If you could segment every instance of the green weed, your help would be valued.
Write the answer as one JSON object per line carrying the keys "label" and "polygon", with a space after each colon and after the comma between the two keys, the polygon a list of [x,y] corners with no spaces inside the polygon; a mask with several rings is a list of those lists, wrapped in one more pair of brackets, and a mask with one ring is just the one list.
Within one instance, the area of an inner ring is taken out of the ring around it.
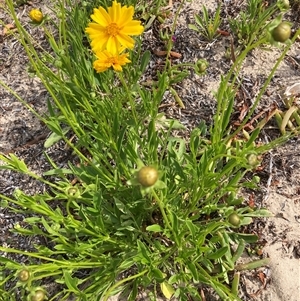
{"label": "green weed", "polygon": [[250,0],[247,4],[245,11],[240,12],[235,18],[229,18],[230,29],[236,38],[239,44],[243,46],[248,45],[265,37],[266,31],[266,27],[273,16],[278,13],[286,11],[288,7],[283,5],[283,1],[278,1],[270,5],[268,5],[265,1],[261,0]]}
{"label": "green weed", "polygon": [[198,32],[202,35],[209,41],[211,41],[219,35],[218,30],[222,20],[221,19],[220,15],[221,11],[221,5],[219,5],[214,15],[210,16],[206,7],[202,5],[202,16],[198,15],[195,15],[195,21],[197,25],[191,24],[189,24],[189,28],[197,32]]}

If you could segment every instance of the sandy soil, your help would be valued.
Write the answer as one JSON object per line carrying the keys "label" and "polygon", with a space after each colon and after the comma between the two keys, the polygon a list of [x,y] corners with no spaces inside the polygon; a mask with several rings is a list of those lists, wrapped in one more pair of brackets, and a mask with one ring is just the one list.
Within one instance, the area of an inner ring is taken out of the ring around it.
{"label": "sandy soil", "polygon": [[[285,145],[268,153],[264,159],[264,168],[259,174],[262,179],[261,191],[253,196],[258,206],[266,207],[273,213],[273,217],[256,221],[253,226],[253,231],[259,232],[263,253],[260,257],[271,257],[270,265],[253,271],[243,273],[241,279],[241,294],[243,300],[284,301],[300,301],[300,295],[300,168],[300,139],[294,138]],[[201,120],[211,122],[214,106],[212,92],[217,89],[220,74],[226,72],[229,63],[225,58],[225,53],[230,44],[228,37],[223,37],[209,44],[199,36],[187,29],[187,24],[193,22],[193,15],[199,11],[202,4],[213,10],[216,6],[216,1],[195,0],[191,3],[187,3],[181,15],[176,33],[177,39],[173,49],[182,54],[182,61],[195,61],[200,58],[206,58],[210,65],[206,77],[200,77],[193,75],[177,87],[187,109],[179,109],[174,100],[166,100],[165,113],[169,116],[180,119],[184,124],[189,124],[191,128]],[[12,152],[24,158],[31,169],[41,172],[49,167],[43,156],[43,142],[48,132],[35,116],[0,86],[0,152],[5,153]],[[3,31],[4,27],[0,25],[0,79],[12,88],[35,109],[40,112],[45,112],[46,91],[35,77],[28,76],[28,66],[26,56],[14,37],[5,35]],[[282,107],[281,93],[290,85],[300,81],[300,66],[296,59],[300,52],[299,40],[294,46],[272,80],[268,93],[263,99],[262,109],[275,103]],[[256,93],[255,84],[259,89],[279,54],[279,50],[274,49],[271,53],[256,49],[246,61],[241,75],[248,83],[249,93]],[[0,172],[0,193],[11,194],[17,187],[29,193],[36,193],[45,188],[30,180],[8,171]],[[0,208],[0,243],[5,244],[6,237],[10,235],[9,228],[23,217],[7,217],[8,213]],[[47,1],[33,1],[18,8],[19,17],[26,25],[28,21],[27,14],[32,7],[40,7],[46,11]],[[55,154],[60,162],[66,162],[69,154],[65,152],[63,145],[58,144],[46,151],[51,155]],[[144,39],[150,41],[146,47],[162,49],[163,45],[155,41],[155,37],[153,31],[147,31]],[[271,124],[265,131],[262,139],[272,139],[272,135],[279,135],[278,129]],[[0,19],[9,25],[11,21],[0,6]],[[41,39],[44,38],[42,30],[32,28],[32,34]],[[227,5],[233,5],[236,1],[226,1]],[[155,62],[162,59],[152,56]],[[245,261],[252,259],[245,254]],[[250,196],[245,193],[245,201]],[[11,243],[17,245],[21,243],[16,241]],[[173,1],[176,8],[178,1]],[[117,296],[111,300],[118,300]]]}

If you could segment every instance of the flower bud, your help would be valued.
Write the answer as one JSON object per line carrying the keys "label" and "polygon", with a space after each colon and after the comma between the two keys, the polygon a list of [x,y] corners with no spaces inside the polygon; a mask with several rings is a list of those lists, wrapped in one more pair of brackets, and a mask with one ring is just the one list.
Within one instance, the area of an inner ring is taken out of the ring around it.
{"label": "flower bud", "polygon": [[30,277],[30,272],[28,270],[24,269],[23,270],[22,269],[18,275],[18,277],[19,281],[23,282],[27,282]]}
{"label": "flower bud", "polygon": [[195,64],[195,72],[199,75],[203,75],[205,72],[208,66],[208,62],[207,61],[203,59],[199,59]]}
{"label": "flower bud", "polygon": [[228,218],[229,223],[234,226],[236,227],[240,225],[240,218],[238,214],[234,212],[230,214]]}
{"label": "flower bud", "polygon": [[258,156],[254,154],[250,154],[247,158],[248,162],[251,167],[256,167],[259,163]]}
{"label": "flower bud", "polygon": [[290,8],[290,5],[289,0],[282,0],[278,1],[279,3],[278,2],[279,6],[280,6],[284,9],[286,10]]}
{"label": "flower bud", "polygon": [[149,187],[154,185],[158,179],[159,174],[156,168],[148,166],[144,166],[138,171],[137,175],[137,179],[138,183],[144,187]]}
{"label": "flower bud", "polygon": [[81,193],[79,189],[75,186],[71,186],[67,187],[65,191],[67,195],[71,198],[79,198],[81,195]]}
{"label": "flower bud", "polygon": [[32,9],[29,14],[30,19],[35,23],[37,23],[38,24],[42,22],[43,18],[44,17],[42,12],[38,9]]}
{"label": "flower bud", "polygon": [[286,22],[281,22],[274,30],[273,28],[272,35],[273,39],[277,42],[279,42],[283,43],[287,41],[290,38],[291,34],[291,26]]}
{"label": "flower bud", "polygon": [[45,300],[45,298],[46,296],[44,291],[39,289],[40,290],[36,290],[34,294],[31,297],[31,301],[41,301]]}

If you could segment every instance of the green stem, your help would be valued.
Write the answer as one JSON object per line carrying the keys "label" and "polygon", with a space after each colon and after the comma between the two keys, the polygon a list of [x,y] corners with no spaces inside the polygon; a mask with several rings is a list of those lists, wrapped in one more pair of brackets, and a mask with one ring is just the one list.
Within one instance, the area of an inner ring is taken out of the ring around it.
{"label": "green stem", "polygon": [[56,259],[43,256],[36,254],[37,253],[26,252],[19,250],[10,248],[0,247],[0,252],[14,253],[17,254],[25,255],[31,257],[40,259],[44,260],[48,262],[52,262],[57,264],[60,266],[57,268],[65,268],[70,269],[74,268],[78,269],[102,267],[103,266],[103,262],[75,262],[56,260]]}
{"label": "green stem", "polygon": [[127,84],[126,83],[122,73],[117,73],[118,75],[118,77],[121,82],[123,86],[126,91],[126,93],[128,97],[131,108],[132,113],[136,126],[138,123],[138,121],[136,111],[136,106],[134,101],[132,97],[132,94],[129,89]]}
{"label": "green stem", "polygon": [[167,226],[173,235],[176,245],[179,246],[179,242],[177,238],[177,236],[173,228],[172,227],[168,217],[165,211],[165,207],[163,203],[158,196],[154,189],[152,189],[152,192],[155,199],[159,207],[163,217],[165,225]]}
{"label": "green stem", "polygon": [[147,272],[149,271],[147,270],[145,270],[137,274],[121,280],[122,281],[120,281],[116,283],[112,286],[110,288],[106,293],[103,299],[103,301],[107,301],[110,296],[111,292],[116,288],[126,282],[134,279],[139,277],[143,275]]}
{"label": "green stem", "polygon": [[169,63],[170,61],[170,53],[172,49],[173,44],[172,37],[174,35],[176,27],[178,16],[179,18],[179,14],[185,2],[186,1],[181,1],[181,2],[178,9],[177,10],[175,15],[173,24],[172,25],[171,33],[167,46],[167,55],[166,59],[167,63],[166,62],[164,70],[167,74],[168,73],[167,70],[169,68],[171,68]]}
{"label": "green stem", "polygon": [[163,203],[162,202],[158,196],[154,189],[152,189],[152,192],[157,203],[159,207],[161,212],[164,219],[164,221],[167,227],[173,232],[173,230],[170,223],[168,218],[165,212]]}

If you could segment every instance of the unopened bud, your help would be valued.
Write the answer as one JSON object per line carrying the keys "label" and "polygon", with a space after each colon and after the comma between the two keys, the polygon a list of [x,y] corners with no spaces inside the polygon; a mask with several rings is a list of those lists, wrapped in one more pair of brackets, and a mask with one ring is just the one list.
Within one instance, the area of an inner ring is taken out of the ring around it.
{"label": "unopened bud", "polygon": [[38,9],[32,9],[29,14],[30,19],[34,22],[39,24],[40,23],[42,22],[43,18],[44,17],[42,12]]}

